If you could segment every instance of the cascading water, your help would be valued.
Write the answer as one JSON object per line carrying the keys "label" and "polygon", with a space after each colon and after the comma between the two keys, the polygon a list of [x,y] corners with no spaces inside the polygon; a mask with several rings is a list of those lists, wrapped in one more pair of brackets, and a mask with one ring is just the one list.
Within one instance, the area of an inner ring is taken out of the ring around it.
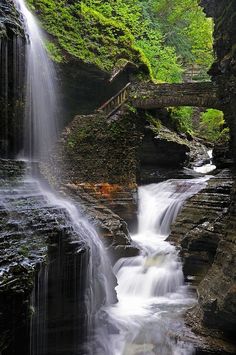
{"label": "cascading water", "polygon": [[55,79],[56,75],[53,65],[49,58],[45,49],[43,34],[35,18],[26,6],[24,0],[14,0],[25,20],[26,32],[28,36],[28,40],[26,58],[27,71],[26,92],[25,127],[24,150],[23,154],[24,158],[29,158],[35,160],[41,160],[48,156],[51,148],[57,137],[58,115],[57,88]]}
{"label": "cascading water", "polygon": [[207,174],[211,172],[216,169],[216,166],[212,164],[213,152],[212,150],[208,150],[208,153],[207,151],[209,158],[210,162],[201,166],[198,167],[194,167],[194,171],[199,172],[197,173]]}
{"label": "cascading water", "polygon": [[[27,58],[27,68],[25,126],[25,134],[24,157],[30,160],[42,160],[48,156],[57,136],[56,122],[58,117],[56,113],[57,105],[57,94],[55,82],[55,71],[48,57],[44,47],[44,43],[42,32],[39,27],[36,20],[26,6],[24,0],[15,0],[16,5],[24,18],[26,29],[28,35]],[[114,284],[114,277],[109,259],[97,233],[90,224],[81,217],[76,206],[67,200],[58,198],[55,194],[42,187],[42,185],[39,180],[31,177],[26,177],[25,181],[29,181],[34,185],[36,190],[48,204],[55,206],[66,211],[68,218],[68,222],[75,238],[84,241],[87,246],[88,254],[87,271],[86,269],[87,280],[84,291],[85,297],[86,316],[84,320],[83,328],[87,328],[86,333],[88,337],[83,346],[83,354],[94,354],[94,349],[96,341],[89,336],[93,333],[94,324],[99,322],[98,310],[103,305],[109,306],[114,300],[114,293],[112,287]],[[46,355],[51,354],[49,348],[48,339],[48,293],[48,289],[53,288],[48,283],[50,279],[50,265],[42,271],[43,278],[37,280],[38,289],[34,291],[32,309],[36,308],[33,317],[31,324],[31,355]],[[79,347],[79,339],[75,337],[75,345],[69,348],[73,350],[73,354],[80,354],[82,350]],[[74,328],[77,329],[77,325],[73,324]],[[72,297],[77,298],[76,294]]]}
{"label": "cascading water", "polygon": [[191,344],[180,339],[184,326],[180,315],[196,301],[190,294],[188,289],[184,282],[182,267],[176,249],[165,240],[170,232],[170,227],[180,210],[185,200],[204,188],[209,177],[190,180],[171,180],[158,184],[153,184],[139,188],[139,227],[138,234],[132,237],[141,249],[141,255],[136,257],[120,259],[115,265],[114,270],[118,280],[117,293],[119,300],[118,304],[107,309],[111,323],[115,324],[117,329],[115,334],[108,336],[109,340],[108,350],[103,354],[126,355],[146,354],[151,355],[186,355],[193,354],[194,350]]}

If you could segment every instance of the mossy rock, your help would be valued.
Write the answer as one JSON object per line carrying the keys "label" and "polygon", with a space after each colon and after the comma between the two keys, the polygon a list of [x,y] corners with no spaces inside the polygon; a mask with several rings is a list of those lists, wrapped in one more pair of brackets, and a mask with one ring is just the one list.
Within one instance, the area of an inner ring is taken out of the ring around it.
{"label": "mossy rock", "polygon": [[39,17],[45,30],[52,36],[51,40],[47,42],[46,46],[53,59],[58,62],[68,61],[72,57],[83,61],[84,63],[93,64],[105,71],[111,72],[118,61],[122,60],[129,60],[136,64],[149,73],[150,64],[140,49],[135,47],[135,40],[132,34],[123,24],[105,16],[91,7],[87,6],[86,1],[82,2],[62,0],[60,2],[53,0],[27,0],[31,8]]}

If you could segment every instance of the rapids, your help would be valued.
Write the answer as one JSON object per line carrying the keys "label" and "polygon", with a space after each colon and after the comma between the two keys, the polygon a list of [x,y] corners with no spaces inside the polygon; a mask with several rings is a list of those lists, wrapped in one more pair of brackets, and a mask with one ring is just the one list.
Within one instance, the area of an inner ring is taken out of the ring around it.
{"label": "rapids", "polygon": [[185,283],[181,263],[179,259],[177,250],[166,240],[170,232],[171,225],[179,212],[185,200],[204,188],[209,177],[188,180],[171,180],[157,184],[139,187],[139,232],[131,238],[139,245],[141,252],[139,256],[131,258],[124,258],[118,261],[114,267],[118,282],[117,291],[119,302],[106,310],[110,317],[110,322],[117,326],[117,334],[110,335],[109,341],[112,346],[103,354],[126,355],[189,355],[194,353],[194,349],[190,342],[184,340],[184,325],[182,317],[184,312],[197,301]]}

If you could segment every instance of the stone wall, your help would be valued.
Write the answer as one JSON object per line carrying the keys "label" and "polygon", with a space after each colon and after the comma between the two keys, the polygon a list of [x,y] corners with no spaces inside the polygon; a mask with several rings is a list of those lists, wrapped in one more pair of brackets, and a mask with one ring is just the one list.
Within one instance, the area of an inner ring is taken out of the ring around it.
{"label": "stone wall", "polygon": [[216,56],[216,61],[210,71],[211,79],[217,84],[218,90],[218,97],[223,108],[226,121],[230,129],[231,139],[231,150],[235,159],[236,157],[236,28],[235,24],[236,12],[236,2],[233,0],[203,0],[202,3],[208,15],[214,18],[215,27],[214,28],[214,48]]}
{"label": "stone wall", "polygon": [[0,103],[1,107],[0,112],[0,156],[4,156],[15,155],[22,148],[24,101],[24,81],[25,61],[24,57],[25,51],[25,40],[22,20],[14,5],[13,0],[2,0],[0,6]]}
{"label": "stone wall", "polygon": [[[85,314],[85,293],[87,282],[87,274],[89,255],[88,248],[82,240],[70,217],[65,209],[49,204],[36,181],[24,178],[27,168],[24,162],[4,160],[0,160],[0,226],[0,241],[1,245],[0,256],[0,349],[1,355],[36,354],[41,354],[42,347],[47,347],[47,354],[57,355],[61,353],[61,348],[66,353],[75,353],[87,334]],[[30,343],[32,348],[30,353]]]}
{"label": "stone wall", "polygon": [[236,349],[234,342],[234,332],[236,324],[236,307],[235,303],[236,295],[235,281],[236,251],[235,218],[235,177],[230,171],[226,169],[209,180],[207,187],[188,200],[185,204],[172,227],[172,231],[168,239],[178,247],[183,263],[183,270],[185,275],[186,281],[196,288],[198,299],[198,305],[192,308],[187,314],[186,318],[187,322],[197,334],[202,336],[204,346],[211,354],[234,354]]}
{"label": "stone wall", "polygon": [[[199,304],[188,314],[188,321],[196,332],[212,337],[232,339],[236,324],[235,289],[235,270],[236,266],[235,253],[235,243],[236,239],[235,230],[235,173],[232,178],[228,176],[222,186],[223,179],[216,181],[215,190],[212,191],[212,179],[207,189],[188,201],[178,219],[171,236],[176,241],[175,235],[180,234],[181,253],[184,259],[184,268],[186,274],[197,276],[195,281],[197,285]],[[231,141],[230,152],[236,159],[236,36],[235,18],[236,14],[236,2],[232,0],[203,0],[202,3],[208,15],[214,18],[215,26],[214,30],[216,61],[211,68],[210,73],[218,88],[218,97],[224,111],[226,121],[230,129]],[[231,162],[227,154],[227,162]],[[189,230],[184,233],[185,226]],[[233,349],[228,353],[235,353]],[[181,225],[181,231],[177,228]],[[201,214],[202,205],[204,207]]]}

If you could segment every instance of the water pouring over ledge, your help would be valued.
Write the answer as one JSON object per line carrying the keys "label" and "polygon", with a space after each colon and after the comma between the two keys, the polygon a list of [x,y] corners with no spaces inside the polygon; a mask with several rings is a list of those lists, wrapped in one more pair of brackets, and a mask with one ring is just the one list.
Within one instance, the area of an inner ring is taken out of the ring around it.
{"label": "water pouring over ledge", "polygon": [[166,240],[170,232],[171,225],[180,211],[184,201],[192,196],[206,186],[209,177],[186,180],[170,180],[161,183],[144,186],[139,188],[139,229],[137,234],[131,237],[141,248],[141,253],[138,257],[120,259],[115,265],[114,270],[118,280],[117,292],[119,303],[107,309],[112,323],[116,325],[118,331],[114,334],[107,335],[109,340],[101,353],[108,355],[194,355],[194,347],[191,342],[180,340],[184,330],[183,313],[196,302],[195,296],[191,295],[185,283],[181,264],[175,247]]}
{"label": "water pouring over ledge", "polygon": [[[36,160],[41,161],[47,158],[54,143],[57,137],[57,91],[55,83],[55,71],[52,63],[49,59],[44,47],[44,41],[42,32],[35,18],[27,8],[24,0],[14,0],[16,5],[23,17],[28,36],[27,53],[27,64],[26,100],[25,121],[25,137],[23,157],[27,159],[31,162]],[[87,329],[88,338],[83,346],[83,351],[80,347],[80,341],[77,336],[73,347],[75,354],[83,352],[90,355],[94,354],[93,347],[96,346],[93,340],[90,341],[90,336],[94,329],[94,322],[99,322],[99,317],[98,315],[101,305],[108,306],[114,301],[114,293],[113,289],[114,277],[109,259],[105,249],[96,231],[80,214],[77,207],[69,201],[56,196],[56,194],[44,187],[39,180],[40,179],[30,176],[26,176],[22,183],[23,184],[30,182],[34,187],[36,195],[39,195],[49,206],[65,210],[68,217],[68,223],[71,227],[72,233],[76,239],[82,241],[87,245],[88,253],[88,260],[86,274],[87,280],[84,292],[86,311],[85,322],[82,326]],[[49,355],[48,333],[51,331],[48,327],[47,290],[51,287],[48,284],[50,277],[48,274],[49,267],[46,265],[42,274],[44,279],[38,281],[39,288],[36,297],[33,297],[34,303],[31,307],[36,310],[32,316],[31,329],[31,339],[33,335],[33,338],[30,351],[30,355]],[[73,324],[74,329],[77,329],[77,325]],[[38,314],[41,309],[43,314]],[[37,297],[41,294],[43,297]]]}
{"label": "water pouring over ledge", "polygon": [[56,73],[53,64],[49,58],[46,51],[44,42],[45,42],[43,34],[34,17],[27,7],[24,0],[14,0],[16,5],[23,16],[27,35],[27,40],[26,67],[26,99],[25,116],[24,145],[23,158],[34,160],[43,160],[47,157],[53,145],[56,141],[58,134],[58,118],[59,116],[58,109],[56,77]]}

